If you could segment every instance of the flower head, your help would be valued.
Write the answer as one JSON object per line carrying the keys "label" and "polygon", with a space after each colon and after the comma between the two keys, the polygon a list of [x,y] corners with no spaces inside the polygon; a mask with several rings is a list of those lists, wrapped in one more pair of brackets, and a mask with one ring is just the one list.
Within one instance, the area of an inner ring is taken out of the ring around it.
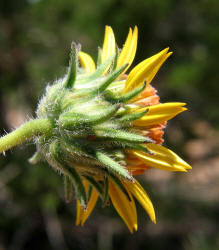
{"label": "flower head", "polygon": [[[133,176],[138,174],[142,174],[151,167],[169,171],[180,171],[184,172],[192,168],[177,155],[170,150],[160,145],[163,141],[162,137],[164,128],[167,121],[182,112],[186,110],[185,103],[168,103],[160,104],[158,96],[155,89],[150,84],[159,69],[172,52],[168,52],[168,48],[145,60],[134,67],[128,75],[124,74],[131,65],[134,59],[137,47],[138,30],[135,26],[134,31],[130,28],[126,41],[121,51],[118,51],[113,31],[110,26],[106,26],[104,41],[102,49],[99,55],[102,64],[107,63],[107,67],[103,72],[102,77],[112,74],[113,70],[120,70],[120,74],[115,79],[105,90],[103,95],[107,101],[113,104],[118,103],[122,104],[114,116],[109,126],[103,123],[102,130],[98,135],[110,140],[111,143],[116,142],[117,144],[113,146],[105,157],[111,156],[115,163],[105,162],[105,166],[110,165],[109,171],[110,175],[96,178],[103,186],[104,192],[108,192],[108,196],[115,208],[126,224],[130,231],[137,230],[137,214],[133,197],[135,197],[146,211],[153,222],[156,222],[154,209],[151,200],[143,188]],[[103,193],[99,193],[94,187],[88,205],[87,210],[82,210],[79,199],[77,203],[77,225],[83,225],[95,206],[97,199],[103,195]],[[83,52],[79,52],[79,58],[81,65],[88,74],[97,71],[99,66],[96,67],[91,57]],[[113,167],[114,163],[121,164],[119,168],[128,170],[128,173],[122,174]],[[86,189],[93,184],[88,181],[84,181]],[[105,150],[102,147],[101,154]],[[106,200],[106,193],[104,193],[104,198]],[[119,151],[114,151],[116,147]]]}
{"label": "flower head", "polygon": [[[143,61],[136,66],[127,75],[127,71],[134,59],[137,47],[138,28],[130,29],[123,48],[119,50],[116,44],[113,30],[107,25],[102,50],[100,48],[96,65],[90,55],[81,51],[80,46],[72,43],[69,67],[66,76],[46,88],[46,92],[38,105],[36,122],[32,126],[44,125],[34,130],[29,128],[31,136],[35,138],[37,152],[29,161],[35,163],[40,158],[44,158],[56,170],[64,175],[66,200],[71,202],[73,186],[76,192],[77,206],[76,225],[83,225],[93,210],[99,198],[104,205],[111,202],[131,232],[137,229],[137,215],[134,198],[140,203],[154,223],[156,222],[154,209],[151,201],[145,190],[133,176],[141,174],[152,167],[168,171],[176,171],[187,172],[191,167],[172,151],[162,146],[164,129],[167,121],[185,110],[185,103],[174,102],[160,103],[157,93],[151,82],[161,66],[172,53],[168,48]],[[17,144],[12,142],[10,147]]]}

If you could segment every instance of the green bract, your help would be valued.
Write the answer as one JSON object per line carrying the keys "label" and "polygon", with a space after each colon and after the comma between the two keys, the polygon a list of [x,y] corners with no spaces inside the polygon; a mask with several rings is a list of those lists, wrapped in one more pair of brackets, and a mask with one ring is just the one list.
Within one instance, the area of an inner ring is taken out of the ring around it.
{"label": "green bract", "polygon": [[153,141],[149,138],[138,134],[131,126],[131,122],[144,116],[146,111],[142,112],[130,113],[130,105],[125,104],[144,90],[145,84],[139,88],[122,95],[123,80],[119,80],[122,73],[127,66],[127,64],[116,70],[115,67],[116,55],[112,56],[103,63],[97,67],[96,71],[92,73],[88,73],[78,65],[78,49],[76,45],[72,43],[72,49],[69,68],[66,76],[62,79],[47,87],[46,92],[40,102],[36,113],[38,119],[49,119],[53,127],[50,133],[36,138],[37,152],[29,161],[35,164],[39,158],[45,158],[51,166],[65,175],[66,199],[70,200],[71,184],[73,184],[77,192],[77,197],[80,201],[81,205],[85,208],[87,199],[85,190],[81,178],[85,178],[97,191],[103,199],[105,203],[107,199],[107,183],[106,179],[110,178],[126,193],[120,182],[119,176],[132,182],[133,178],[126,168],[125,155],[124,148],[146,150],[141,144]]}

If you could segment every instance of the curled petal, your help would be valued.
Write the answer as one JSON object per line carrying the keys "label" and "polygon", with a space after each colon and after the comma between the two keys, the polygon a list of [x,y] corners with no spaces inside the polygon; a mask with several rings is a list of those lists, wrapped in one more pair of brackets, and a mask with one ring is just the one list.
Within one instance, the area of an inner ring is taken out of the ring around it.
{"label": "curled petal", "polygon": [[168,53],[162,57],[160,61],[159,62],[150,73],[149,75],[148,73],[148,76],[146,80],[147,80],[148,84],[150,84],[153,79],[158,71],[162,65],[173,53],[174,52],[170,52]]}
{"label": "curled petal", "polygon": [[[86,210],[83,209],[81,205],[79,200],[77,200],[77,208],[76,221],[76,225],[80,225],[81,223],[82,227],[92,212],[96,204],[98,198],[98,194],[96,190],[93,187],[92,190],[90,198],[87,205]],[[87,193],[88,193],[89,185],[90,185],[85,179],[83,182],[86,192]]]}
{"label": "curled petal", "polygon": [[81,51],[79,53],[79,57],[80,63],[82,67],[83,68],[89,73],[90,73],[94,72],[96,67],[95,68],[95,64],[91,56],[86,53],[85,53]]}
{"label": "curled petal", "polygon": [[131,153],[138,158],[147,165],[153,167],[164,170],[169,171],[176,171],[187,172],[187,169],[191,169],[191,166],[184,161],[178,156],[170,150],[160,145],[156,144],[149,143],[145,145],[153,154],[149,154],[133,150]]}
{"label": "curled petal", "polygon": [[83,215],[81,219],[81,225],[83,226],[85,222],[92,212],[95,207],[96,203],[98,199],[98,194],[97,192],[93,187],[90,199],[87,205],[87,210],[85,211],[83,211]]}
{"label": "curled petal", "polygon": [[118,213],[124,221],[129,229],[131,233],[133,233],[133,229],[136,230],[137,230],[137,214],[134,200],[132,196],[129,192],[128,189],[126,189],[129,194],[131,200],[130,201],[128,200],[126,195],[111,181],[109,183],[109,194],[113,204]]}
{"label": "curled petal", "polygon": [[125,185],[127,188],[134,196],[142,206],[148,214],[153,223],[156,223],[156,218],[154,208],[152,203],[149,197],[146,192],[136,179],[134,179],[134,182],[125,182]]}
{"label": "curled petal", "polygon": [[105,30],[105,34],[104,39],[102,53],[101,59],[102,63],[111,56],[115,54],[116,43],[115,42],[115,38],[112,28],[110,26],[106,26]]}
{"label": "curled petal", "polygon": [[146,81],[149,84],[152,80],[161,66],[172,53],[172,52],[167,53],[169,49],[170,48],[166,48],[166,49],[151,57],[138,64],[129,74],[127,78],[126,85],[124,91],[124,93],[126,93],[137,87],[142,84],[142,82]]}
{"label": "curled petal", "polygon": [[183,106],[187,105],[184,103],[166,103],[162,104],[159,104],[140,109],[134,110],[138,112],[148,109],[148,112],[141,118],[133,122],[134,125],[137,126],[149,126],[162,123],[168,120],[169,120],[178,114],[186,110],[188,110]]}
{"label": "curled petal", "polygon": [[83,215],[84,210],[83,209],[81,205],[79,200],[77,200],[76,209],[76,224],[75,222],[76,226],[77,226],[81,224],[81,222]]}
{"label": "curled petal", "polygon": [[169,149],[161,145],[159,145],[150,143],[146,145],[145,145],[148,149],[157,155],[163,156],[169,159],[169,163],[178,164],[182,166],[186,169],[192,169],[192,167],[181,158],[175,153]]}
{"label": "curled petal", "polygon": [[132,34],[132,29],[130,28],[126,41],[120,54],[118,60],[117,68],[118,68],[127,63],[128,63],[128,66],[125,71],[129,68],[133,61],[135,56],[137,47],[138,31],[137,27],[135,25],[134,31]]}

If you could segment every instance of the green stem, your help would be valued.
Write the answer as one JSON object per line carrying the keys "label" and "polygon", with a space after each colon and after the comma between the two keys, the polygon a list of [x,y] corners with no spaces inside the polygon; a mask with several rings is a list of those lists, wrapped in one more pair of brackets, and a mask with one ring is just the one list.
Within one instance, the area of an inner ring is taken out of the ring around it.
{"label": "green stem", "polygon": [[4,152],[11,148],[37,136],[50,133],[53,127],[53,125],[51,121],[47,119],[34,119],[36,120],[31,120],[20,127],[14,131],[0,138],[0,153]]}

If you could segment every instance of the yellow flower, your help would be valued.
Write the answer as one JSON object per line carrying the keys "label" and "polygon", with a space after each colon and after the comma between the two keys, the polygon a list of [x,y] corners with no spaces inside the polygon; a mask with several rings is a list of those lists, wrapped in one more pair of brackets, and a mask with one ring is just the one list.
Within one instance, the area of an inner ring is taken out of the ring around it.
{"label": "yellow flower", "polygon": [[178,114],[186,110],[185,103],[176,102],[160,103],[159,97],[151,82],[162,65],[171,54],[167,48],[140,63],[132,69],[128,75],[126,73],[134,59],[137,47],[138,31],[137,27],[130,29],[121,52],[117,47],[112,27],[106,26],[105,35],[103,45],[99,52],[97,63],[96,65],[91,56],[84,52],[80,51],[80,46],[72,43],[69,67],[65,76],[46,87],[46,91],[39,103],[36,113],[37,118],[29,121],[14,131],[0,138],[0,154],[13,147],[30,139],[36,144],[37,151],[29,161],[34,164],[44,158],[53,168],[64,176],[66,201],[71,201],[73,186],[76,192],[77,206],[76,225],[83,226],[95,207],[98,199],[102,199],[102,204],[106,205],[111,201],[118,213],[124,221],[131,233],[138,229],[135,199],[140,203],[152,221],[156,223],[154,207],[147,193],[133,176],[143,174],[152,167],[168,171],[174,171],[187,172],[191,167],[172,151],[162,146],[164,129],[167,122]]}
{"label": "yellow flower", "polygon": [[[136,144],[136,148],[125,150],[125,157],[126,167],[132,175],[141,174],[146,170],[152,167],[161,169],[162,170],[187,172],[191,167],[177,155],[170,150],[160,145],[162,141],[163,130],[167,121],[182,112],[186,110],[185,103],[180,103],[174,102],[161,104],[155,90],[150,84],[159,69],[166,60],[173,52],[168,52],[168,48],[165,49],[153,56],[143,61],[133,68],[128,75],[125,74],[132,63],[134,59],[137,47],[138,31],[137,26],[133,30],[130,28],[127,38],[121,51],[117,50],[115,38],[112,28],[106,25],[104,40],[101,55],[101,63],[105,62],[111,57],[116,54],[114,61],[103,71],[106,76],[112,67],[118,69],[126,64],[128,65],[122,72],[118,78],[110,85],[109,89],[115,93],[125,95],[140,88],[146,83],[146,87],[136,96],[128,101],[127,107],[129,108],[128,115],[141,114],[138,119],[133,119],[132,126],[139,134],[150,137],[152,142],[139,145]],[[105,186],[108,190],[110,200],[120,216],[124,221],[131,232],[137,229],[137,215],[134,198],[140,203],[147,213],[152,221],[156,223],[155,213],[153,205],[147,193],[135,178],[131,181],[121,177],[118,179],[122,182],[119,184],[110,179]],[[83,225],[93,210],[98,199],[101,195],[94,187],[91,192],[89,201],[85,210],[81,207],[79,199],[77,202],[77,214],[76,225]],[[89,55],[83,52],[79,52],[79,59],[81,65],[87,73],[95,72],[96,68],[94,61]],[[89,181],[83,181],[88,195]],[[101,177],[97,175],[96,180],[101,180]]]}

